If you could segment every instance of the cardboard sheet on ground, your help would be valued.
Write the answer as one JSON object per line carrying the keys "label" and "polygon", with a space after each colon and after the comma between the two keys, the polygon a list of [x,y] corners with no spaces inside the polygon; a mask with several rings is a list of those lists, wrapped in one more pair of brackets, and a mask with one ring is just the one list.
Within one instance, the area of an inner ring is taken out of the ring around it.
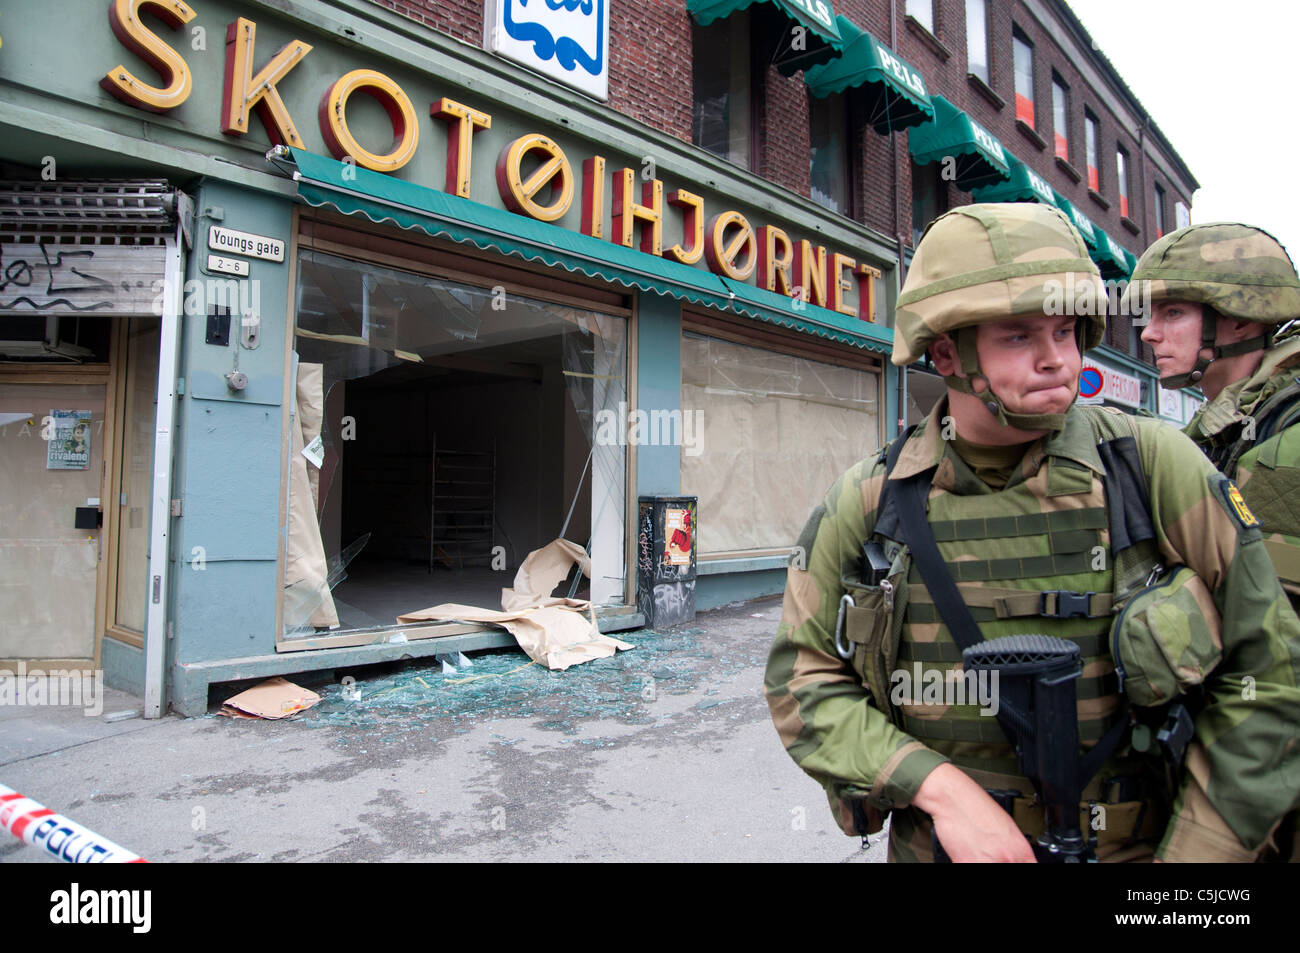
{"label": "cardboard sheet on ground", "polygon": [[265,681],[226,700],[219,714],[237,718],[281,719],[312,707],[321,701],[321,695],[296,685],[279,676]]}
{"label": "cardboard sheet on ground", "polygon": [[561,670],[594,659],[612,656],[616,651],[631,649],[635,646],[599,633],[589,601],[550,597],[552,590],[565,579],[576,561],[586,575],[590,575],[590,562],[583,548],[567,540],[557,539],[541,549],[531,552],[517,570],[514,587],[502,590],[502,611],[457,604],[443,604],[397,616],[400,625],[428,621],[457,621],[496,624],[509,631],[529,657],[553,670]]}

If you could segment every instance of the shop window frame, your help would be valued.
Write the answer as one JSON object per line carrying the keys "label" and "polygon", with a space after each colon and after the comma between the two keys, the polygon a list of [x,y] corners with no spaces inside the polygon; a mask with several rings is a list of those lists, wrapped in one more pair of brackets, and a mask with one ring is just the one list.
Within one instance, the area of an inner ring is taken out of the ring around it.
{"label": "shop window frame", "polygon": [[[886,439],[887,378],[883,354],[863,350],[858,353],[843,346],[818,341],[739,316],[729,315],[683,303],[681,317],[681,331],[683,335],[689,333],[774,353],[876,374],[877,427],[876,447],[884,446]],[[737,558],[759,558],[767,556],[787,556],[793,551],[792,547],[773,547],[743,550],[730,550],[698,555],[700,563]]]}
{"label": "shop window frame", "polygon": [[[397,269],[441,280],[454,281],[489,290],[501,285],[508,294],[517,294],[558,305],[594,310],[627,320],[626,373],[627,406],[631,412],[638,406],[635,375],[637,326],[635,293],[612,293],[608,288],[556,277],[537,263],[504,264],[488,252],[440,247],[431,235],[413,239],[409,234],[394,235],[392,228],[322,208],[308,212],[295,206],[287,256],[289,267],[285,323],[280,458],[287,461],[291,446],[292,372],[296,319],[299,252],[306,250],[340,256],[359,263]],[[287,564],[287,536],[290,471],[284,465],[280,481],[275,614],[275,651],[280,653],[381,644],[399,630],[409,641],[490,631],[494,628],[485,624],[435,622],[388,626],[334,635],[326,633],[295,639],[284,639],[285,579]],[[635,613],[635,504],[636,447],[629,444],[624,453],[624,570],[623,607],[627,613]]]}

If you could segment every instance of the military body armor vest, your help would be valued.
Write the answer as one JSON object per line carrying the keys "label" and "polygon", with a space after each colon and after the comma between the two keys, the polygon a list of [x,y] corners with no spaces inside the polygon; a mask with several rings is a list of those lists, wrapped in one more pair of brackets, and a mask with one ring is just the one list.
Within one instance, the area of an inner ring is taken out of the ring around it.
{"label": "military body armor vest", "polygon": [[1208,458],[1226,475],[1236,481],[1241,468],[1251,473],[1250,479],[1242,482],[1241,492],[1260,523],[1270,557],[1294,608],[1300,614],[1300,467],[1295,466],[1300,454],[1300,433],[1288,432],[1300,419],[1300,367],[1291,366],[1283,375],[1288,381],[1253,412],[1249,434],[1240,424],[1232,429],[1227,439],[1217,438],[1202,447]]}
{"label": "military body armor vest", "polygon": [[[1085,665],[1076,686],[1080,745],[1087,751],[1127,712],[1109,644],[1115,606],[1148,583],[1160,567],[1132,425],[1128,417],[1089,409],[1087,414],[1110,480],[1079,463],[1051,455],[1033,476],[984,495],[930,494],[928,519],[940,551],[985,639],[1038,632],[1078,643]],[[1032,799],[1033,783],[1019,773],[1019,761],[1001,726],[978,695],[973,679],[961,677],[961,648],[949,632],[903,542],[907,529],[899,524],[895,508],[881,498],[872,534],[889,568],[880,573],[879,585],[864,585],[859,567],[845,567],[842,581],[852,605],[845,601],[847,638],[852,644],[852,665],[879,706],[901,728],[973,775],[986,787],[1012,790]],[[1149,758],[1130,754],[1111,758],[1084,791],[1089,800],[1111,801],[1110,780],[1144,778],[1144,787],[1162,783]],[[911,841],[919,831],[916,811],[894,814],[895,836]],[[1118,799],[1130,801],[1134,784],[1126,784]]]}
{"label": "military body armor vest", "polygon": [[[930,522],[939,547],[985,640],[1011,635],[1041,633],[1069,639],[1080,645],[1085,670],[1077,684],[1080,740],[1085,744],[1098,741],[1121,706],[1106,637],[1109,631],[1113,572],[1105,537],[1107,517],[1102,480],[1085,468],[1074,469],[1056,457],[1028,480],[995,493],[968,498],[942,492],[930,498]],[[973,698],[958,706],[926,698],[961,664],[961,649],[942,621],[915,564],[908,571],[906,605],[895,670],[910,676],[891,683],[891,704],[910,686],[912,700],[897,706],[899,727],[962,764],[973,754],[986,766],[991,745],[1003,747],[1000,757],[1014,764],[1014,756],[996,719],[981,713]]]}

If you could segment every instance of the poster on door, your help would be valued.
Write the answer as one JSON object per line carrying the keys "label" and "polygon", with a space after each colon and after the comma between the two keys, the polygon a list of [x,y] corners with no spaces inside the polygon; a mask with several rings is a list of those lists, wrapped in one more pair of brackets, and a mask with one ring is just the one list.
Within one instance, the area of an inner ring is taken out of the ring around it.
{"label": "poster on door", "polygon": [[63,410],[53,409],[47,423],[47,470],[88,470],[90,465],[91,427],[93,413],[89,410]]}

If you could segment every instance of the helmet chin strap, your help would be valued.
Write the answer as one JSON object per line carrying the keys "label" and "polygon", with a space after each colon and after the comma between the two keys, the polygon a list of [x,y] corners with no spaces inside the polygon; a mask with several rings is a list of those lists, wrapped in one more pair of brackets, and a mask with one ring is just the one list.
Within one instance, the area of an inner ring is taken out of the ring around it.
{"label": "helmet chin strap", "polygon": [[[1041,431],[1062,432],[1065,427],[1065,414],[1022,414],[1009,411],[1003,402],[992,390],[987,379],[980,370],[976,345],[976,327],[955,329],[951,334],[955,341],[962,370],[966,376],[949,375],[944,377],[945,383],[954,390],[975,396],[996,419],[1001,426],[1028,431]],[[983,388],[978,390],[974,386],[977,381],[983,383]]]}
{"label": "helmet chin strap", "polygon": [[1218,316],[1215,310],[1207,306],[1202,310],[1202,326],[1201,343],[1193,369],[1185,373],[1160,378],[1160,385],[1167,389],[1180,389],[1200,382],[1209,366],[1214,360],[1269,348],[1273,344],[1274,328],[1268,327],[1265,334],[1254,336],[1232,344],[1216,346]]}

